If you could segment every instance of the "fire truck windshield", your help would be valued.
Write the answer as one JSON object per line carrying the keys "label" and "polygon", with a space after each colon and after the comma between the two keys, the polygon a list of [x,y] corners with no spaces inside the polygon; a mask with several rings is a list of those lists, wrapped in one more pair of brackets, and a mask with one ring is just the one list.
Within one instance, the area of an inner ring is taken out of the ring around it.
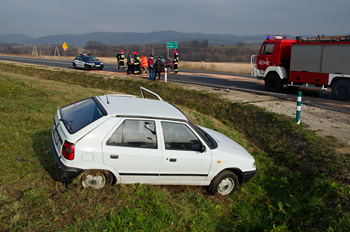
{"label": "fire truck windshield", "polygon": [[268,43],[266,44],[264,44],[261,51],[261,55],[271,55],[273,54],[274,44]]}

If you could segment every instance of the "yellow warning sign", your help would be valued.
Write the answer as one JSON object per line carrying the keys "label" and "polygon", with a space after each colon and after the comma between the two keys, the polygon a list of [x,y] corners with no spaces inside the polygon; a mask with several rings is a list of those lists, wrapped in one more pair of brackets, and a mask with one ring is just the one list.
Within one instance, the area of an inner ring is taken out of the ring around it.
{"label": "yellow warning sign", "polygon": [[67,50],[67,46],[68,47],[65,41],[62,46],[63,50]]}

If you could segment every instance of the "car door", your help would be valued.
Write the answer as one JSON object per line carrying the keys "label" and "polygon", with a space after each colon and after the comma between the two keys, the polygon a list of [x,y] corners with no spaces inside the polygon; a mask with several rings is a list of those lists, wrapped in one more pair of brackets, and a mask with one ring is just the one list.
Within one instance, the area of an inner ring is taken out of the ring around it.
{"label": "car door", "polygon": [[155,120],[141,119],[124,119],[120,124],[107,135],[103,142],[103,155],[105,164],[113,167],[119,174],[123,183],[153,183],[158,177],[162,161],[162,152],[159,148],[158,143],[158,135]]}
{"label": "car door", "polygon": [[160,121],[163,136],[161,136],[161,140],[163,152],[163,160],[159,180],[161,182],[168,182],[189,184],[203,181],[207,178],[211,165],[212,160],[211,155],[211,151],[208,147],[191,128],[187,123],[167,121]]}

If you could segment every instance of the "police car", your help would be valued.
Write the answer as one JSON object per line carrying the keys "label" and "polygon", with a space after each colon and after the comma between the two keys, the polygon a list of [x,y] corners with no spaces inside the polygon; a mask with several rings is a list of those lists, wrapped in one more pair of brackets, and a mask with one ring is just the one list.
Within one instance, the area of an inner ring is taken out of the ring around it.
{"label": "police car", "polygon": [[104,64],[93,56],[92,56],[89,54],[80,54],[80,55],[76,57],[73,61],[73,67],[77,69],[80,68],[82,68],[86,70],[95,69],[101,70],[104,68]]}
{"label": "police car", "polygon": [[[111,95],[97,96],[82,100],[59,109],[54,119],[51,142],[51,150],[57,166],[62,171],[62,175],[77,178],[77,184],[85,188],[102,188],[106,185],[139,183],[144,184],[171,185],[192,185],[205,186],[213,194],[229,195],[235,191],[238,186],[250,180],[256,172],[255,160],[244,148],[234,141],[222,134],[210,129],[192,124],[184,114],[174,106],[162,100],[160,96],[147,89],[141,87],[142,99],[129,95]],[[159,100],[144,98],[146,92],[155,95]]]}

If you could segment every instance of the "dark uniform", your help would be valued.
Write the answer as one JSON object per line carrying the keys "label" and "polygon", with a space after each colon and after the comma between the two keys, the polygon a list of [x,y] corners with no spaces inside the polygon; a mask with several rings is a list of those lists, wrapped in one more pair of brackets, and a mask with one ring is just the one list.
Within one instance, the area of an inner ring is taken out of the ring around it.
{"label": "dark uniform", "polygon": [[137,53],[138,52],[134,51],[134,59],[133,64],[134,74],[138,74],[136,75],[140,74],[140,58]]}
{"label": "dark uniform", "polygon": [[127,61],[127,74],[133,73],[133,67],[131,61],[131,54],[128,54]]}
{"label": "dark uniform", "polygon": [[179,59],[178,54],[175,50],[174,55],[173,61],[174,67],[174,72],[177,73],[178,73],[178,63]]}
{"label": "dark uniform", "polygon": [[124,61],[125,57],[124,52],[125,51],[121,50],[118,61],[118,69],[126,70],[125,69],[125,65]]}

